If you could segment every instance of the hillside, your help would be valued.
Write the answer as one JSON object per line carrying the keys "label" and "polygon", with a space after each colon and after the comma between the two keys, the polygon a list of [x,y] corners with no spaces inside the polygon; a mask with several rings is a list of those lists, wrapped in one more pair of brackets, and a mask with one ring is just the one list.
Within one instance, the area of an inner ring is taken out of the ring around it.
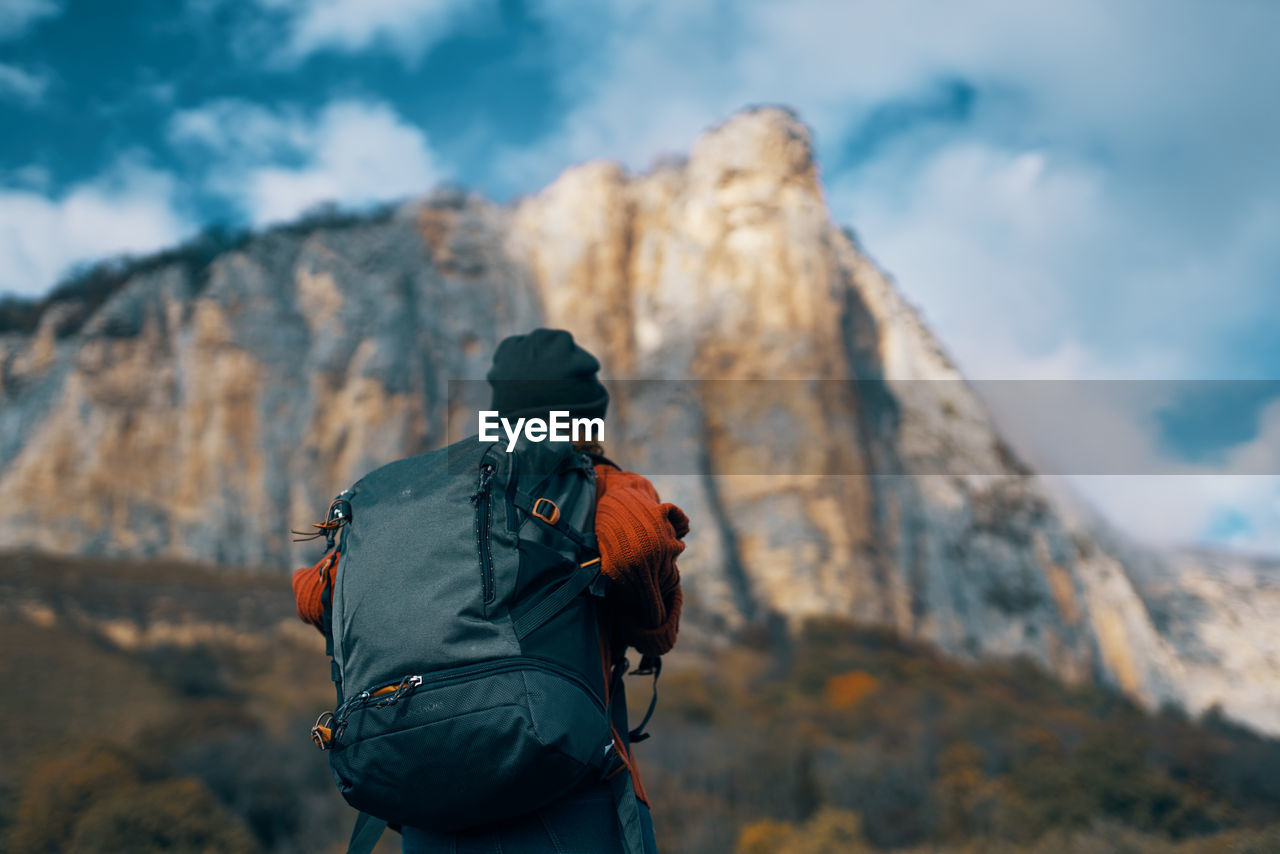
{"label": "hillside", "polygon": [[[1199,854],[1274,851],[1280,833],[1279,744],[1211,716],[1197,722],[1172,712],[1148,714],[1112,689],[1064,686],[1028,661],[967,665],[887,632],[829,619],[807,622],[784,647],[749,642],[704,656],[678,654],[669,662],[649,740],[637,747],[664,849],[675,854],[798,854],[817,851],[959,854],[982,851],[1052,854]],[[307,740],[310,723],[333,702],[320,635],[296,620],[285,579],[200,566],[0,553],[1,710],[8,730],[0,766],[0,849],[13,852],[156,850],[236,854],[343,851],[353,813],[340,802],[322,754]],[[636,677],[627,693],[637,713],[648,701],[648,679]]]}
{"label": "hillside", "polygon": [[[655,476],[662,492],[687,508],[696,525],[682,567],[686,582],[685,648],[705,650],[764,624],[798,627],[807,616],[831,615],[873,625],[971,659],[1027,658],[1070,683],[1113,685],[1150,707],[1177,700],[1197,713],[1213,703],[1263,729],[1280,732],[1280,714],[1235,678],[1205,683],[1172,624],[1155,621],[1120,550],[1067,521],[1038,479],[1009,452],[984,408],[892,282],[829,217],[808,130],[785,110],[766,108],[740,114],[700,137],[687,158],[635,176],[608,162],[584,163],[536,195],[502,207],[459,191],[443,191],[371,217],[321,218],[221,245],[208,243],[127,267],[32,309],[8,309],[9,330],[0,337],[0,490],[23,499],[0,508],[0,545],[63,554],[206,561],[287,569],[316,555],[290,543],[286,530],[312,520],[332,495],[381,462],[441,445],[460,424],[449,381],[481,378],[499,338],[541,324],[566,327],[602,358],[610,379],[705,380],[682,408],[658,407],[641,392],[618,396],[609,454]],[[1273,647],[1280,618],[1251,622]],[[1280,669],[1272,659],[1256,685],[1280,686]],[[793,380],[771,399],[751,383]],[[816,379],[832,383],[810,394],[802,383]]]}

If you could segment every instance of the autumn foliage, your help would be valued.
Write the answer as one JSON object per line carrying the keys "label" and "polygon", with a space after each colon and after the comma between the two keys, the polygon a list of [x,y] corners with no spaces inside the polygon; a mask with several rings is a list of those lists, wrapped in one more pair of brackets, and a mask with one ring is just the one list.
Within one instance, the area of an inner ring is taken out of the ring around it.
{"label": "autumn foliage", "polygon": [[[862,854],[878,850],[921,854],[1275,854],[1280,848],[1280,743],[1234,725],[1215,712],[1195,720],[1175,710],[1146,712],[1115,692],[1091,685],[1066,686],[1026,661],[963,663],[882,630],[824,618],[792,634],[767,624],[750,627],[732,644],[697,655],[680,648],[663,673],[651,738],[636,747],[664,854]],[[184,608],[201,621],[238,626],[230,641],[119,648],[85,624],[0,621],[0,709],[10,733],[0,754],[0,851],[27,854],[157,851],[233,854],[342,851],[354,814],[342,801],[307,733],[317,714],[333,702],[319,635],[296,622],[287,581],[74,560],[19,563],[0,560],[0,581],[60,613],[99,615],[146,614],[163,588],[167,618]],[[647,676],[627,681],[635,720],[649,701]],[[243,608],[246,600],[280,605],[257,612]]]}

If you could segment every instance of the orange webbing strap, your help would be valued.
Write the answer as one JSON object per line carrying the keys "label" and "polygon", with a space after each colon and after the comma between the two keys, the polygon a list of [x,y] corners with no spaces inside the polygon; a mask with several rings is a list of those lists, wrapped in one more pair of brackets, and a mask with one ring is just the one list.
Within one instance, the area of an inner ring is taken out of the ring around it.
{"label": "orange webbing strap", "polygon": [[[619,754],[624,764],[628,769],[634,786],[636,797],[647,806],[650,806],[639,772],[635,759],[630,752],[619,747]],[[611,726],[615,743],[620,746],[623,742],[616,730]]]}
{"label": "orange webbing strap", "polygon": [[321,611],[320,629],[325,639],[325,653],[330,659],[331,679],[335,687],[336,703],[340,705],[342,701],[340,673],[334,654],[334,643],[332,627],[332,598],[339,558],[338,549],[331,549],[321,561],[319,575],[321,582],[321,593],[320,597]]}
{"label": "orange webbing strap", "polygon": [[621,832],[622,850],[625,854],[646,854],[645,835],[639,808],[640,801],[634,787],[632,775],[616,774],[608,781],[613,798]]}
{"label": "orange webbing strap", "polygon": [[[615,750],[623,764],[607,778],[618,815],[625,854],[645,854],[644,835],[637,804],[641,800],[648,806],[647,796],[643,792],[634,760],[629,756],[617,731],[613,726],[610,713],[610,728]],[[610,664],[608,652],[611,646],[607,638],[606,628],[598,623],[602,670],[605,688],[606,709],[611,709],[609,698],[613,674]],[[626,776],[619,773],[624,766],[629,772]]]}
{"label": "orange webbing strap", "polygon": [[320,560],[319,569],[320,578],[322,583],[328,585],[332,583],[332,577],[335,573],[339,555],[336,550],[331,550]]}
{"label": "orange webbing strap", "polygon": [[[610,715],[610,727],[616,752],[631,776],[636,797],[648,807],[650,804],[639,773],[637,764],[629,749],[613,724],[612,715]],[[606,708],[611,710],[611,686],[617,669],[610,667],[609,644],[606,638],[605,628],[601,627],[599,635],[602,668],[604,679]]]}

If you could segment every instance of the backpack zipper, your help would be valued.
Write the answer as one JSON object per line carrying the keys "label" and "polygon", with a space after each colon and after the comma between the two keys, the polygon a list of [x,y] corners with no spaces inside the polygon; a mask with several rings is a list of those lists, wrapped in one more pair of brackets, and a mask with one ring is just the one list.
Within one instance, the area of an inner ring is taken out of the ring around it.
{"label": "backpack zipper", "polygon": [[583,677],[568,668],[543,659],[528,657],[514,657],[471,665],[466,665],[430,674],[405,676],[402,680],[364,691],[342,704],[333,714],[331,739],[334,744],[346,728],[351,713],[370,705],[383,706],[393,705],[401,699],[425,688],[437,688],[451,683],[468,681],[474,678],[505,672],[529,669],[541,670],[572,682],[584,691],[602,713],[607,711],[603,701]]}
{"label": "backpack zipper", "polygon": [[476,507],[476,518],[475,525],[478,557],[481,571],[483,602],[487,605],[492,603],[495,595],[494,573],[490,551],[489,535],[491,522],[492,504],[491,483],[495,468],[492,464],[486,463],[481,466],[477,489],[471,496],[471,501]]}

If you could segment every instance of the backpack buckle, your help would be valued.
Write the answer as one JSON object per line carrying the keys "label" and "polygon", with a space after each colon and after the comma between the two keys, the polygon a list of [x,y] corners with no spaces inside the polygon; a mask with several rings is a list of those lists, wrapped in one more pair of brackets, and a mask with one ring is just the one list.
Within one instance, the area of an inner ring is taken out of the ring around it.
{"label": "backpack buckle", "polygon": [[332,712],[324,712],[317,719],[316,723],[311,730],[311,740],[323,751],[331,749],[333,741],[333,730],[332,726],[334,718]]}
{"label": "backpack buckle", "polygon": [[558,521],[560,517],[560,511],[555,502],[547,498],[543,497],[535,500],[530,512],[534,516],[538,518],[549,525],[555,525]]}
{"label": "backpack buckle", "polygon": [[610,780],[628,767],[621,753],[617,748],[616,740],[611,736],[611,740],[604,750],[601,776],[601,780]]}

